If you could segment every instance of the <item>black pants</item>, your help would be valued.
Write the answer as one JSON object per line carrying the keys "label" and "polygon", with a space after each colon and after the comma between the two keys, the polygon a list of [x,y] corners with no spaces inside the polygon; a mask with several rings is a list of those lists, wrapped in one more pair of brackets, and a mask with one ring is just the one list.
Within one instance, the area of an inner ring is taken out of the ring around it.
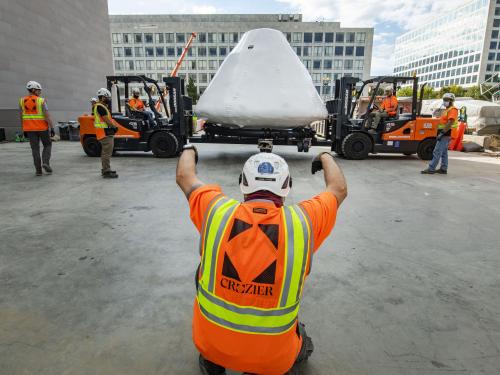
{"label": "black pants", "polygon": [[[28,139],[29,139],[33,157],[34,164],[37,171],[42,171],[42,164],[49,165],[50,161],[51,153],[51,144],[52,142],[50,137],[49,130],[44,131],[32,131],[26,132]],[[40,158],[40,140],[43,145],[42,155]]]}

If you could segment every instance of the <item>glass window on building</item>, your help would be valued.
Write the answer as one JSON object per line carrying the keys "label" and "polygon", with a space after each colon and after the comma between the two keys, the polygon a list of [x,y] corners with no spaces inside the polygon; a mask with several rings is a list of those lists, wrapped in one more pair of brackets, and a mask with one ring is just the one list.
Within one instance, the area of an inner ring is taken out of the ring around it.
{"label": "glass window on building", "polygon": [[184,33],[176,33],[176,42],[179,43],[184,43],[186,42],[185,35]]}
{"label": "glass window on building", "polygon": [[198,47],[198,56],[206,56],[207,54],[207,48],[205,47]]}
{"label": "glass window on building", "polygon": [[324,60],[323,68],[326,70],[327,69],[332,69],[333,65],[333,61],[329,59],[325,59],[327,60]]}
{"label": "glass window on building", "polygon": [[227,47],[219,47],[219,56],[226,56],[227,54]]}
{"label": "glass window on building", "polygon": [[293,32],[292,35],[292,42],[297,43],[303,42],[302,41],[302,33],[300,32]]}
{"label": "glass window on building", "polygon": [[145,43],[153,43],[153,34],[151,33],[145,33],[144,36]]}
{"label": "glass window on building", "polygon": [[164,47],[156,47],[156,56],[160,57],[164,56]]}
{"label": "glass window on building", "polygon": [[215,47],[210,47],[209,50],[209,56],[217,56],[217,48]]}
{"label": "glass window on building", "polygon": [[198,32],[195,40],[199,43],[206,43],[207,37],[206,38],[206,33],[204,32]]}
{"label": "glass window on building", "polygon": [[195,49],[193,48],[189,48],[187,51],[187,56],[190,57],[194,56],[195,54]]}
{"label": "glass window on building", "polygon": [[208,75],[205,73],[201,73],[203,74],[199,74],[199,82],[202,83],[208,83]]}
{"label": "glass window on building", "polygon": [[356,32],[356,43],[365,43],[366,41],[366,32]]}
{"label": "glass window on building", "polygon": [[334,60],[334,69],[342,69],[343,67],[343,60]]}
{"label": "glass window on building", "polygon": [[314,73],[311,75],[313,82],[321,82],[321,73]]}
{"label": "glass window on building", "polygon": [[300,46],[296,46],[295,45],[294,50],[297,55],[297,56],[301,56],[302,54],[302,48]]}
{"label": "glass window on building", "polygon": [[311,54],[311,47],[305,46],[303,48],[303,56],[310,56]]}
{"label": "glass window on building", "polygon": [[148,57],[154,56],[154,48],[152,47],[145,47],[145,56]]}
{"label": "glass window on building", "polygon": [[303,39],[304,43],[312,43],[312,33],[310,32],[304,32],[303,35]]}
{"label": "glass window on building", "polygon": [[172,47],[168,47],[167,46],[166,51],[167,56],[175,56],[175,49]]}
{"label": "glass window on building", "polygon": [[172,70],[174,69],[177,62],[174,60],[167,60],[167,69],[171,71]]}
{"label": "glass window on building", "polygon": [[124,50],[124,54],[126,57],[130,57],[134,55],[133,54],[132,47],[125,47]]}
{"label": "glass window on building", "polygon": [[291,40],[291,32],[285,32],[283,33],[286,39],[290,44]]}
{"label": "glass window on building", "polygon": [[500,27],[500,19],[494,19],[493,26],[494,27]]}
{"label": "glass window on building", "polygon": [[165,36],[165,42],[168,43],[174,43],[175,39],[174,41],[174,33],[166,33]]}
{"label": "glass window on building", "polygon": [[124,33],[123,36],[123,43],[126,44],[131,44],[133,42],[132,35],[131,33]]}
{"label": "glass window on building", "polygon": [[144,51],[143,47],[135,47],[134,50],[135,57],[143,57],[144,55]]}
{"label": "glass window on building", "polygon": [[334,39],[334,33],[332,32],[326,32],[325,35],[325,43],[333,43]]}
{"label": "glass window on building", "polygon": [[310,60],[303,60],[303,62],[304,66],[308,69],[311,69],[312,65],[312,61]]}
{"label": "glass window on building", "polygon": [[313,56],[322,56],[323,48],[324,47],[319,47],[315,46],[314,48],[313,46]]}
{"label": "glass window on building", "polygon": [[216,33],[208,33],[207,38],[208,43],[214,43],[216,40]]}
{"label": "glass window on building", "polygon": [[363,70],[364,68],[364,60],[355,60],[354,63],[354,69],[357,70]]}
{"label": "glass window on building", "polygon": [[218,41],[221,43],[227,43],[228,40],[227,35],[226,33],[218,33]]}
{"label": "glass window on building", "polygon": [[346,46],[345,49],[345,56],[353,56],[354,54],[354,46]]}
{"label": "glass window on building", "polygon": [[323,33],[321,32],[315,32],[314,35],[314,42],[319,42],[319,43],[323,42]]}
{"label": "glass window on building", "polygon": [[327,56],[333,56],[333,47],[329,46],[328,46],[324,48],[324,55]]}
{"label": "glass window on building", "polygon": [[317,90],[318,95],[321,95],[321,86],[315,86],[316,92]]}
{"label": "glass window on building", "polygon": [[233,43],[238,43],[239,40],[239,36],[238,32],[234,32],[230,33],[230,42]]}
{"label": "glass window on building", "polygon": [[201,70],[206,70],[207,68],[207,61],[205,60],[198,60],[198,69]]}
{"label": "glass window on building", "polygon": [[357,48],[356,46],[356,56],[364,56],[364,47],[362,47],[358,46]]}
{"label": "glass window on building", "polygon": [[330,95],[331,93],[331,86],[327,85],[324,85],[323,88],[323,95]]}
{"label": "glass window on building", "polygon": [[112,40],[113,44],[117,44],[122,43],[122,34],[117,33],[113,33],[112,36]]}
{"label": "glass window on building", "polygon": [[156,60],[156,69],[159,70],[165,70],[165,60]]}
{"label": "glass window on building", "polygon": [[155,43],[159,44],[163,44],[164,42],[164,34],[162,33],[155,33]]}
{"label": "glass window on building", "polygon": [[115,66],[115,70],[120,71],[118,70],[123,70],[124,66],[123,61],[121,60],[115,60],[114,64]]}
{"label": "glass window on building", "polygon": [[146,60],[146,70],[154,70],[154,60]]}
{"label": "glass window on building", "polygon": [[183,51],[183,47],[178,47],[177,46],[176,51],[177,56],[181,56]]}
{"label": "glass window on building", "polygon": [[353,32],[346,32],[345,35],[345,42],[348,43],[354,43],[355,41],[355,33]]}
{"label": "glass window on building", "polygon": [[495,41],[491,41],[490,44],[490,49],[496,49],[497,47],[497,42]]}
{"label": "glass window on building", "polygon": [[188,70],[195,70],[197,69],[196,60],[190,60],[188,61],[187,62],[187,66]]}
{"label": "glass window on building", "polygon": [[500,64],[496,64],[495,67],[495,72],[499,72],[500,70]]}
{"label": "glass window on building", "polygon": [[114,47],[113,50],[113,56],[116,57],[122,57],[123,55],[123,48],[121,47]]}
{"label": "glass window on building", "polygon": [[223,64],[224,60],[219,60],[219,66],[221,66]]}
{"label": "glass window on building", "polygon": [[495,59],[495,53],[491,52],[488,54],[488,60],[490,61],[494,61]]}
{"label": "glass window on building", "polygon": [[353,68],[353,60],[349,59],[345,59],[347,60],[344,60],[344,69],[352,70]]}
{"label": "glass window on building", "polygon": [[336,35],[336,39],[335,39],[337,43],[343,43],[344,41],[344,33],[342,32],[337,32]]}
{"label": "glass window on building", "polygon": [[134,33],[134,42],[137,43],[142,43],[142,33]]}
{"label": "glass window on building", "polygon": [[335,49],[335,56],[343,56],[344,52],[344,47],[338,46],[336,46]]}
{"label": "glass window on building", "polygon": [[135,66],[136,70],[144,70],[145,68],[145,61],[143,60],[136,60],[135,62]]}
{"label": "glass window on building", "polygon": [[218,61],[216,60],[209,60],[208,62],[208,66],[209,70],[214,70],[218,69]]}
{"label": "glass window on building", "polygon": [[317,70],[321,69],[321,60],[313,60],[313,69]]}
{"label": "glass window on building", "polygon": [[493,30],[491,34],[491,38],[496,39],[498,38],[499,34],[499,30]]}

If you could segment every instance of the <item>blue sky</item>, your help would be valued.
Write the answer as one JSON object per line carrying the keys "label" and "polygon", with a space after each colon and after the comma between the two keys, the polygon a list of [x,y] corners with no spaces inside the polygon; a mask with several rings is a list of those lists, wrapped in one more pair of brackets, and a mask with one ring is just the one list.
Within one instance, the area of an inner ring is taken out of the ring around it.
{"label": "blue sky", "polygon": [[389,1],[371,0],[258,0],[247,1],[233,0],[154,0],[108,0],[110,14],[185,14],[196,13],[200,14],[215,13],[302,13],[304,21],[313,21],[320,20],[341,22],[341,26],[374,27],[375,31],[371,70],[373,75],[392,73],[394,44],[395,38],[402,33],[426,21],[444,10],[464,2],[460,0],[454,3],[432,0],[393,0]]}

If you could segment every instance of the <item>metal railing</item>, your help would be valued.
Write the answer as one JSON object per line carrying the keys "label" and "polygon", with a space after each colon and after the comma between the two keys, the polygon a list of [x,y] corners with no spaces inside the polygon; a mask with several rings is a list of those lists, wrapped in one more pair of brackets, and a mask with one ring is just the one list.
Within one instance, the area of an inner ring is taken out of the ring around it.
{"label": "metal railing", "polygon": [[500,73],[496,73],[491,77],[479,84],[480,90],[480,94],[486,99],[490,94],[492,102],[499,103],[500,101]]}

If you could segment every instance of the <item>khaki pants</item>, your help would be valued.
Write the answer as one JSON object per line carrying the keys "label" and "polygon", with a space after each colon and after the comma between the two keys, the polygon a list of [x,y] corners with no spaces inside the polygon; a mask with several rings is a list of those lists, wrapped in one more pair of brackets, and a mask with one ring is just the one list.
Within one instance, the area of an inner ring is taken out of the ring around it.
{"label": "khaki pants", "polygon": [[100,140],[101,148],[102,173],[105,173],[110,171],[111,170],[110,161],[113,151],[114,145],[114,136],[106,136],[106,137]]}
{"label": "khaki pants", "polygon": [[366,127],[368,128],[377,129],[378,126],[382,118],[388,118],[389,116],[387,112],[385,111],[376,111],[370,113]]}

